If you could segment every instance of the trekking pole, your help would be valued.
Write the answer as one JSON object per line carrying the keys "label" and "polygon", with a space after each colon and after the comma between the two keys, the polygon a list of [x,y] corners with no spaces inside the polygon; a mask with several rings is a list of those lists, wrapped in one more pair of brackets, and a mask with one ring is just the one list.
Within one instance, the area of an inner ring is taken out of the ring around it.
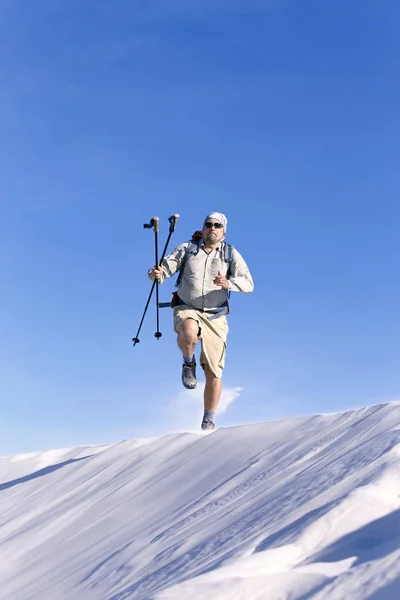
{"label": "trekking pole", "polygon": [[[142,318],[138,329],[136,337],[132,338],[133,343],[134,341],[134,346],[138,343],[140,342],[139,335],[149,304],[153,293],[156,282],[156,280],[154,280],[147,300]],[[142,224],[145,229],[153,229],[155,225],[156,220],[157,222],[157,229],[158,227],[158,223],[159,219],[160,218],[156,217],[151,219],[149,223]]]}
{"label": "trekking pole", "polygon": [[[159,282],[157,278],[156,283],[156,315],[157,329],[154,335],[158,341],[162,334],[159,330]],[[159,265],[158,254],[158,242],[159,222],[159,218],[155,216],[154,221],[155,245],[155,264],[158,268]]]}
{"label": "trekking pole", "polygon": [[[175,214],[168,218],[170,225],[169,230],[169,234],[166,242],[164,248],[161,258],[158,265],[158,240],[156,237],[156,265],[160,266],[165,256],[170,239],[172,234],[175,229],[176,224],[179,214]],[[141,321],[135,338],[131,338],[135,345],[140,342],[139,335],[155,286],[156,286],[156,280],[154,280],[151,288]],[[143,227],[146,228],[154,228],[156,219],[157,219],[157,230],[158,228],[158,217],[152,218],[149,224],[144,224]],[[157,336],[158,330],[158,312],[157,314],[157,331],[155,335],[157,337],[161,336]],[[157,312],[158,310],[158,301],[157,303]]]}

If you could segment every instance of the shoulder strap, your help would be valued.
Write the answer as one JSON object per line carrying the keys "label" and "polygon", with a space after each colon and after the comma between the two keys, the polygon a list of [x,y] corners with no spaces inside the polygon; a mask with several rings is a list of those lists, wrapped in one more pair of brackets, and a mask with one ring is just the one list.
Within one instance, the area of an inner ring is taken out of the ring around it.
{"label": "shoulder strap", "polygon": [[231,264],[233,260],[233,252],[234,246],[225,242],[224,245],[224,261],[228,264],[227,277],[228,279],[230,275]]}
{"label": "shoulder strap", "polygon": [[178,277],[176,283],[176,287],[179,287],[182,279],[184,269],[187,262],[190,257],[197,254],[199,250],[200,242],[201,244],[201,238],[196,242],[190,240],[188,245],[185,249],[184,255],[182,261],[179,271]]}

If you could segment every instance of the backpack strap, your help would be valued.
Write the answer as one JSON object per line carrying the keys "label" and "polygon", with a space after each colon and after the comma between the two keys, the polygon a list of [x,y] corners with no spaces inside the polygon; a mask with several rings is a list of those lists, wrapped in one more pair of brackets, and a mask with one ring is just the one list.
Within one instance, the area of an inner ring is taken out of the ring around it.
{"label": "backpack strap", "polygon": [[228,280],[231,274],[231,266],[233,259],[233,252],[234,246],[225,242],[224,243],[224,260],[228,265],[227,273],[226,276]]}
{"label": "backpack strap", "polygon": [[199,252],[199,248],[202,241],[201,237],[197,242],[190,240],[188,245],[185,249],[185,251],[181,265],[179,271],[178,277],[176,283],[176,287],[179,287],[182,279],[184,269],[186,264],[190,257],[195,255]]}

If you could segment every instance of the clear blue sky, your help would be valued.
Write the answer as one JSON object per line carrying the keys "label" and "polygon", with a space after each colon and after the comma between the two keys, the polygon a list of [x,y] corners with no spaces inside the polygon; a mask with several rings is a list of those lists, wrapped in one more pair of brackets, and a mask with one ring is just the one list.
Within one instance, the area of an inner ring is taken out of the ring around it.
{"label": "clear blue sky", "polygon": [[[332,412],[400,397],[400,283],[398,262],[400,114],[400,6],[393,0],[364,0],[325,2],[318,0],[168,0],[111,2],[102,0],[3,0],[0,21],[0,278],[0,450],[1,454],[154,435],[171,430],[187,409],[180,381],[181,364],[169,309],[161,311],[162,340],[155,340],[155,310],[152,302],[137,347],[132,346],[150,287],[146,272],[154,260],[153,234],[142,227],[155,214],[161,218],[160,246],[166,238],[170,214],[181,214],[170,248],[188,239],[209,211],[223,211],[229,219],[228,238],[247,260],[255,282],[254,294],[233,295],[227,362],[223,380],[226,389],[244,388],[217,422],[220,426],[321,412]],[[171,279],[160,288],[161,300],[169,300],[174,285]]]}

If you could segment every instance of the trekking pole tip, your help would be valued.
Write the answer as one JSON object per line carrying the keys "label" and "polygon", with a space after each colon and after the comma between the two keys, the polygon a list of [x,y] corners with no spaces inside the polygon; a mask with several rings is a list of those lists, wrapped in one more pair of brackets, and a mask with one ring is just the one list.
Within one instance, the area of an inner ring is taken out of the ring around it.
{"label": "trekking pole tip", "polygon": [[160,332],[155,332],[154,336],[157,338],[158,341],[161,336],[162,338],[162,333]]}

